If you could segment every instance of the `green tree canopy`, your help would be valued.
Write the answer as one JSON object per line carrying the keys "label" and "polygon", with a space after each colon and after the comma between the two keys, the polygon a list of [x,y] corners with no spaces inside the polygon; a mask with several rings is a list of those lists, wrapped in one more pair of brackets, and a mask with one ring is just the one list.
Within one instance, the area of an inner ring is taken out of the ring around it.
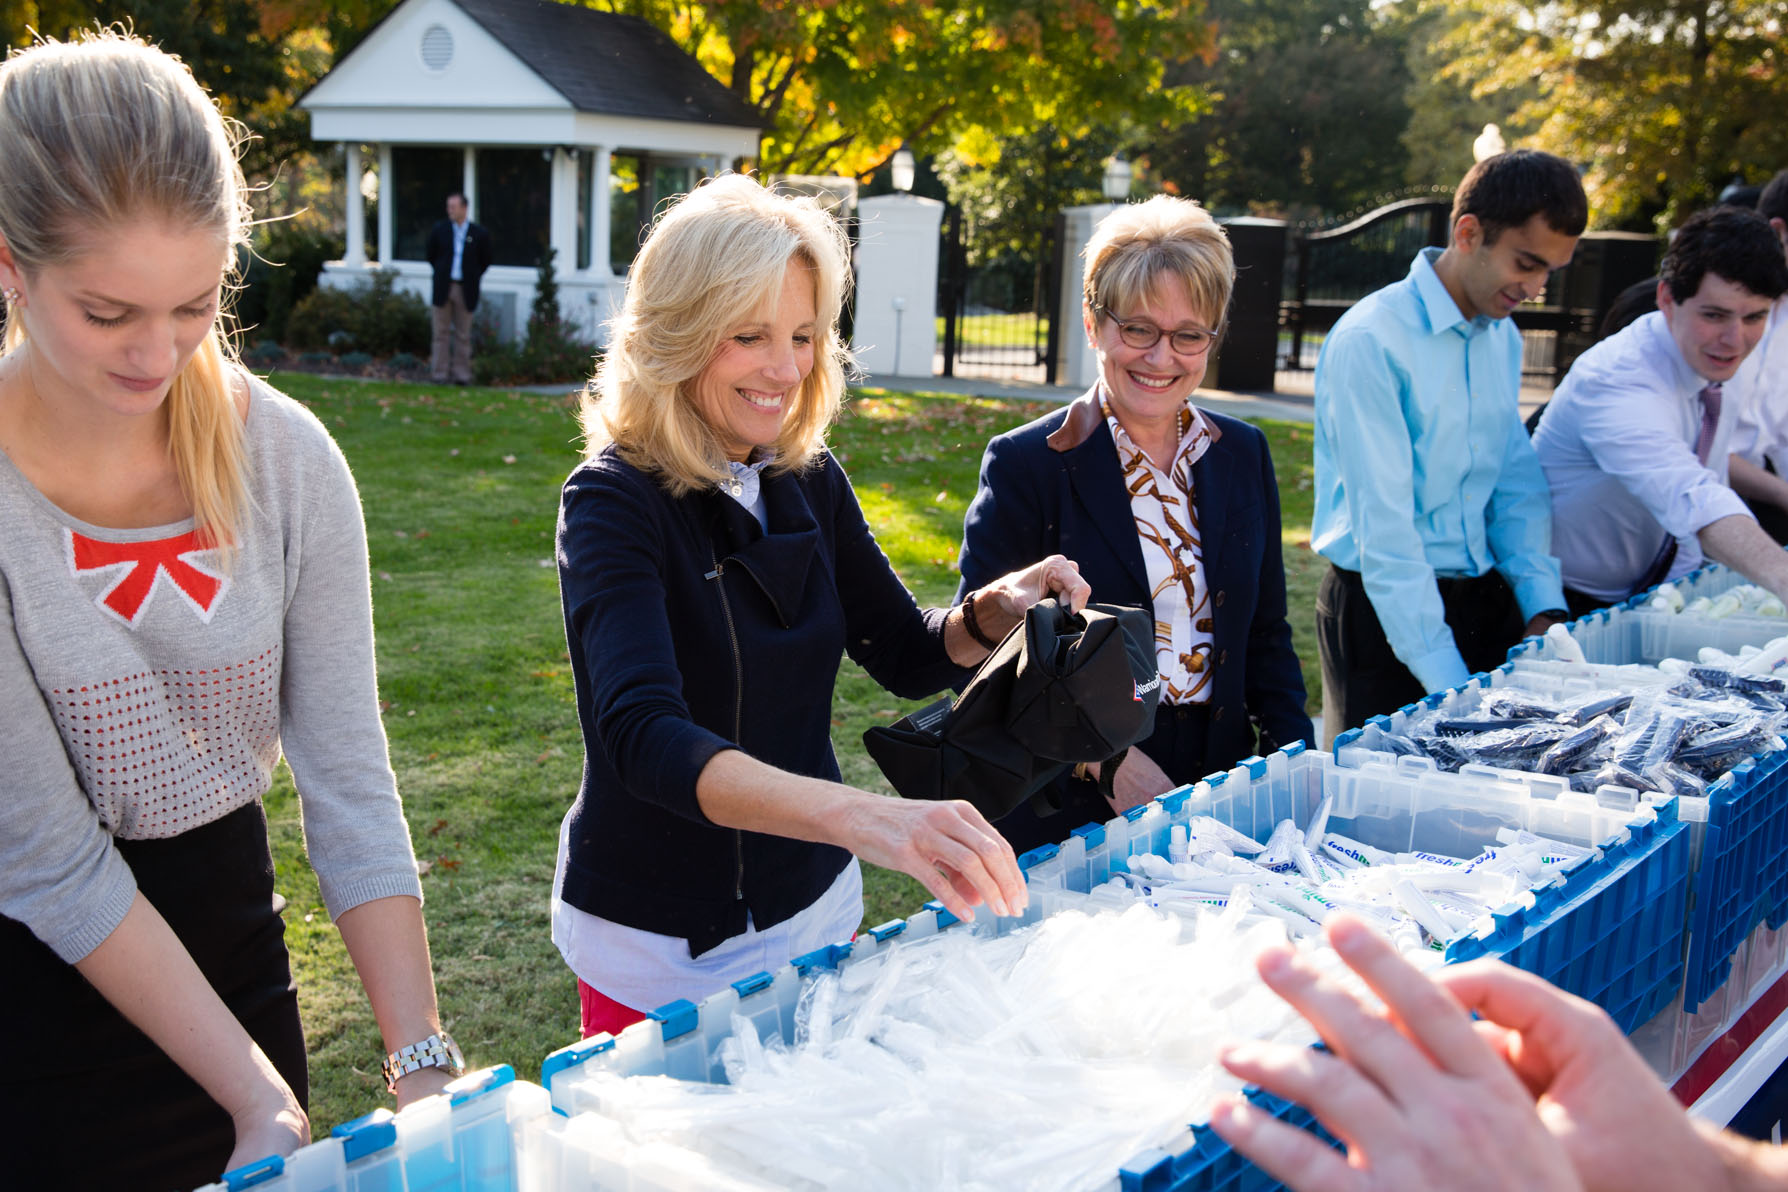
{"label": "green tree canopy", "polygon": [[1655,221],[1671,224],[1712,200],[1735,173],[1759,182],[1788,163],[1788,73],[1788,2],[1776,0],[1652,0],[1639,4],[1577,0],[1471,0],[1467,3],[1418,0],[1424,10],[1445,14],[1434,47],[1445,80],[1460,83],[1477,99],[1512,98],[1512,125],[1530,133],[1524,143],[1558,153],[1584,166],[1596,225],[1646,229]]}
{"label": "green tree canopy", "polygon": [[870,174],[905,141],[919,155],[939,152],[976,133],[1021,137],[1048,125],[1074,131],[1127,119],[1158,123],[1183,117],[1195,109],[1196,91],[1167,79],[1169,66],[1210,52],[1213,35],[1199,0],[590,0],[593,6],[640,16],[665,29],[762,116],[767,127],[758,163],[768,172]]}
{"label": "green tree canopy", "polygon": [[1410,117],[1404,94],[1409,83],[1402,28],[1377,14],[1370,0],[1211,0],[1210,12],[1217,28],[1218,52],[1212,59],[1179,67],[1176,80],[1210,92],[1210,109],[1147,149],[1154,174],[1172,189],[1214,208],[1337,211],[1364,205],[1403,183],[1407,155],[1399,139]]}

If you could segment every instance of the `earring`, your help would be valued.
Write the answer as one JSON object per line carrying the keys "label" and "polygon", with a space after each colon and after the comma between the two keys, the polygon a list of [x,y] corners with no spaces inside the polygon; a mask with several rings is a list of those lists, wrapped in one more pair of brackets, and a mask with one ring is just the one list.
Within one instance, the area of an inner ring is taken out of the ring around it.
{"label": "earring", "polygon": [[13,287],[6,287],[3,292],[6,303],[9,307],[18,308],[21,304],[22,296],[17,288]]}

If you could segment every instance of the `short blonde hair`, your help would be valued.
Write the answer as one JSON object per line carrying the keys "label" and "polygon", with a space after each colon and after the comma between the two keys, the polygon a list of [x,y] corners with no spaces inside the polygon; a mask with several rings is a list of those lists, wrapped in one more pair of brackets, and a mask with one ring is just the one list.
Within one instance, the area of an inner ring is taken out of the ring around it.
{"label": "short blonde hair", "polygon": [[[0,70],[0,233],[26,277],[80,255],[86,232],[105,230],[145,214],[161,216],[181,226],[216,230],[226,247],[226,270],[233,270],[251,223],[246,188],[237,158],[238,137],[181,61],[133,36],[107,29],[87,32],[66,43],[47,39],[10,55]],[[171,385],[166,401],[171,453],[199,532],[229,556],[248,502],[242,425],[231,390],[236,372],[221,310],[217,322]],[[8,313],[3,352],[10,353],[26,343],[23,320]]]}
{"label": "short blonde hair", "polygon": [[691,388],[732,330],[778,300],[789,267],[810,267],[815,280],[815,359],[771,448],[770,470],[785,472],[806,468],[824,452],[826,432],[841,406],[850,356],[838,332],[838,317],[849,282],[848,240],[837,222],[812,199],[778,194],[743,175],[727,174],[708,181],[663,212],[631,267],[622,311],[610,325],[610,346],[581,398],[580,421],[590,455],[612,442],[628,462],[655,475],[674,496],[713,486],[728,475],[723,445],[696,405]]}
{"label": "short blonde hair", "polygon": [[1084,250],[1083,300],[1088,310],[1114,309],[1129,315],[1165,285],[1182,284],[1193,308],[1209,321],[1209,330],[1219,331],[1224,323],[1235,277],[1233,253],[1225,231],[1205,209],[1195,201],[1158,194],[1144,202],[1118,208],[1099,223]]}

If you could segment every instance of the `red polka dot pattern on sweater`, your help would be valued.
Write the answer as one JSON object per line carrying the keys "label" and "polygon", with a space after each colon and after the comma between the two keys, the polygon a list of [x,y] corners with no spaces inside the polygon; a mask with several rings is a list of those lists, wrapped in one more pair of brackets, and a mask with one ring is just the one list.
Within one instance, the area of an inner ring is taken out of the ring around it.
{"label": "red polka dot pattern on sweater", "polygon": [[104,826],[122,839],[158,839],[171,837],[218,818],[255,799],[266,788],[279,754],[279,697],[282,651],[277,645],[246,662],[212,668],[148,670],[79,686],[50,689],[49,703],[70,758]]}

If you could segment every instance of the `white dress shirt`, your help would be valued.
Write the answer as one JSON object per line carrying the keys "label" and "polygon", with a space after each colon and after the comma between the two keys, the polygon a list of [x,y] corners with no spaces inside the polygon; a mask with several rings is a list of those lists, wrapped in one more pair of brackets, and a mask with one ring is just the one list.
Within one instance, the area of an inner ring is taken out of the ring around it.
{"label": "white dress shirt", "polygon": [[1779,474],[1788,475],[1788,295],[1773,302],[1764,338],[1742,365],[1734,381],[1744,389],[1744,399],[1730,446],[1731,452],[1760,467],[1769,459]]}
{"label": "white dress shirt", "polygon": [[1661,312],[1651,312],[1578,357],[1546,411],[1533,441],[1553,497],[1554,523],[1552,541],[1567,586],[1607,601],[1629,596],[1658,556],[1667,532],[1679,543],[1668,578],[1679,577],[1703,563],[1697,532],[1725,516],[1750,514],[1743,501],[1727,485],[1727,457],[1743,393],[1738,377],[1723,386],[1721,409],[1705,466],[1694,454],[1702,419],[1700,392],[1708,382],[1690,368],[1671,336]]}

